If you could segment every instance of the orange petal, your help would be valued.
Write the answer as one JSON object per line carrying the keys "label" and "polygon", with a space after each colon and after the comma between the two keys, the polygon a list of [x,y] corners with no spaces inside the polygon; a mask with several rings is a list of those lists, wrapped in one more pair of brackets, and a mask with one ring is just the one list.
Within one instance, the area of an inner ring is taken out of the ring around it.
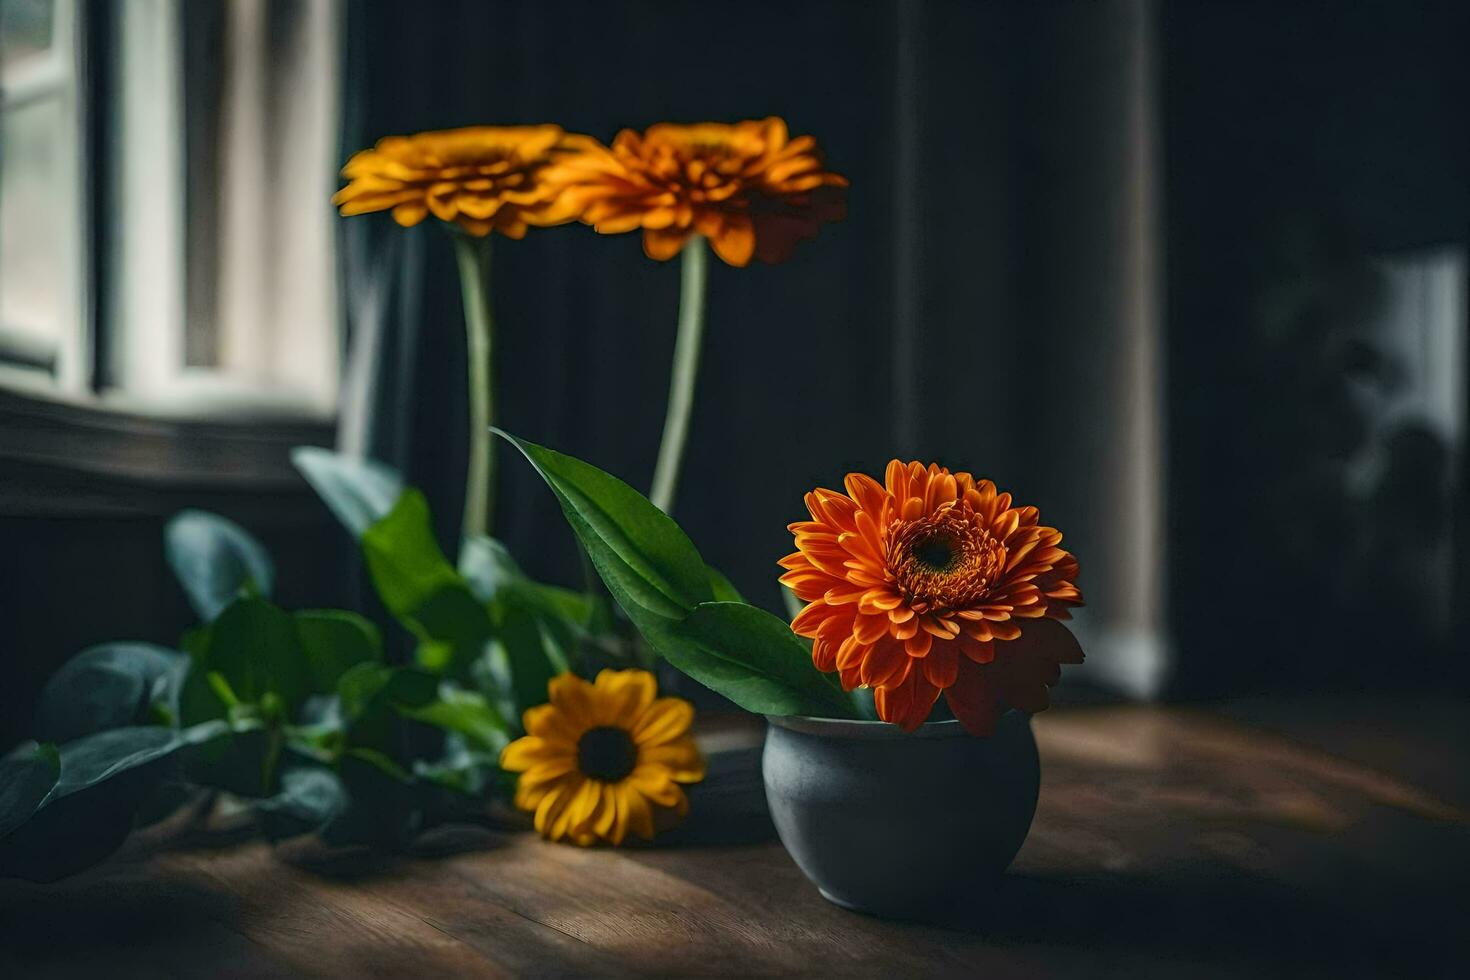
{"label": "orange petal", "polygon": [[659,261],[666,261],[680,252],[689,236],[689,232],[674,229],[666,230],[644,229],[643,244],[645,253],[649,258]]}
{"label": "orange petal", "polygon": [[970,734],[978,736],[987,736],[993,733],[996,722],[1005,709],[993,684],[991,684],[987,668],[965,661],[960,664],[955,683],[945,690],[945,697],[952,712]]}
{"label": "orange petal", "polygon": [[876,706],[880,719],[900,726],[906,731],[912,731],[926,720],[939,694],[939,690],[924,677],[922,670],[911,669],[902,684],[889,688],[877,688],[874,693]]}
{"label": "orange petal", "polygon": [[920,661],[927,680],[941,690],[950,687],[955,681],[958,672],[960,658],[958,644],[953,642],[937,642],[933,646],[928,655]]}
{"label": "orange petal", "polygon": [[746,267],[754,254],[756,240],[755,231],[749,217],[744,215],[730,215],[725,218],[722,229],[711,238],[711,245],[718,256],[728,264],[735,267]]}

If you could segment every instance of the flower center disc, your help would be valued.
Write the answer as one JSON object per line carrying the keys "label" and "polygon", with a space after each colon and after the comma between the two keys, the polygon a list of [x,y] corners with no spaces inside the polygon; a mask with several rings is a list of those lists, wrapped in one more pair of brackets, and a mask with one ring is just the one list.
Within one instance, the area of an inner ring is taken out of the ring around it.
{"label": "flower center disc", "polygon": [[1005,569],[1006,549],[966,506],[948,508],[926,518],[896,524],[890,530],[886,547],[887,571],[913,609],[921,613],[939,609],[964,609],[984,600]]}
{"label": "flower center disc", "polygon": [[633,771],[637,757],[636,747],[628,733],[622,729],[608,726],[590,728],[579,739],[577,749],[578,768],[585,776],[607,782],[619,782]]}
{"label": "flower center disc", "polygon": [[935,536],[920,541],[913,546],[913,555],[917,561],[934,571],[945,571],[952,566],[957,556],[957,550],[953,541],[945,536]]}

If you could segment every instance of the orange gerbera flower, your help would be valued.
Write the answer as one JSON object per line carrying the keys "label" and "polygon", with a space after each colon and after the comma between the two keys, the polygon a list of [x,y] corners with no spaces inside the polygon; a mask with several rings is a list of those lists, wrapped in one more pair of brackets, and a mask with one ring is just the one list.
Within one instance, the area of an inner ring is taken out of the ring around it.
{"label": "orange gerbera flower", "polygon": [[1082,662],[1082,653],[1071,633],[1056,620],[1071,618],[1067,607],[1082,605],[1076,558],[1060,547],[1061,532],[1039,524],[1036,507],[1017,507],[990,482],[932,465],[894,460],[887,467],[884,485],[861,473],[848,474],[845,494],[818,488],[804,497],[812,520],[790,524],[799,550],[779,562],[787,571],[780,579],[807,604],[791,624],[795,633],[813,638],[813,661],[822,672],[838,671],[844,688],[873,687],[879,717],[911,730],[924,722],[942,690],[956,717],[974,734],[988,734],[1007,706],[1035,713],[1046,708],[1062,663]]}
{"label": "orange gerbera flower", "polygon": [[812,136],[790,139],[785,121],[774,118],[736,123],[656,124],[641,134],[627,128],[618,134],[610,148],[595,143],[550,169],[545,179],[563,186],[563,201],[599,232],[612,235],[642,227],[644,250],[651,259],[666,260],[679,253],[692,234],[705,235],[724,262],[742,268],[755,256],[766,262],[784,261],[798,240],[815,236],[821,224],[844,216],[846,178],[823,169],[822,157]]}
{"label": "orange gerbera flower", "polygon": [[429,213],[480,238],[495,230],[515,240],[523,237],[528,227],[565,223],[577,215],[559,204],[555,190],[541,179],[543,169],[557,157],[594,142],[588,137],[565,133],[558,125],[480,126],[383,138],[372,148],[355,153],[340,173],[351,182],[331,198],[345,216],[392,209],[393,218],[405,228],[419,224]]}
{"label": "orange gerbera flower", "polygon": [[683,785],[700,781],[705,773],[704,761],[689,730],[695,713],[688,701],[671,697],[656,698],[656,683],[650,671],[603,669],[592,683],[567,672],[548,682],[549,703],[525,710],[523,720],[527,735],[510,743],[501,753],[501,768],[519,774],[514,805],[533,813],[536,830],[552,841],[566,839],[583,846],[604,842],[620,845],[629,833],[646,839],[681,820],[689,808]]}

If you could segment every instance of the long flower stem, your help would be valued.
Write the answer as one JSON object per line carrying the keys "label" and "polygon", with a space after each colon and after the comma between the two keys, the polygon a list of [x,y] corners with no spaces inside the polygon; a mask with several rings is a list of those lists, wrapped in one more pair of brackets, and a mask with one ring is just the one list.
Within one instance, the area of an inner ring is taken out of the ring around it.
{"label": "long flower stem", "polygon": [[489,236],[478,238],[456,233],[454,239],[463,300],[468,359],[468,397],[470,413],[469,448],[462,530],[463,535],[481,535],[490,533],[494,504],[495,475],[494,444],[490,429],[494,421],[493,333],[494,327],[490,296],[491,249]]}
{"label": "long flower stem", "polygon": [[681,289],[678,325],[666,418],[651,491],[651,501],[667,514],[672,509],[686,442],[702,345],[706,284],[707,250],[703,237],[695,234],[684,246],[681,264]]}

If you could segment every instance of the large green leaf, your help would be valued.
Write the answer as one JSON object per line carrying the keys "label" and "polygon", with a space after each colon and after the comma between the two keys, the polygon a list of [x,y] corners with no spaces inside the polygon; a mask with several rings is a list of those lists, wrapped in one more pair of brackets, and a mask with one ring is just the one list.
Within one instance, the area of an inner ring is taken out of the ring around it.
{"label": "large green leaf", "polygon": [[697,604],[714,599],[708,569],[690,540],[674,521],[626,483],[585,462],[496,430],[524,454],[555,494],[566,517],[613,595],[636,623],[642,613],[678,620]]}
{"label": "large green leaf", "polygon": [[853,705],[811,663],[809,655],[784,622],[744,602],[712,601],[716,589],[725,596],[735,592],[714,570],[707,567],[679,527],[637,491],[586,463],[501,433],[525,454],[556,495],[569,522],[610,591],[652,647],[676,667],[750,711],[768,714],[806,714],[853,717]]}
{"label": "large green leaf", "polygon": [[105,858],[121,843],[133,826],[133,817],[143,799],[168,770],[171,758],[179,749],[220,737],[227,729],[221,721],[183,730],[155,726],[119,728],[100,732],[64,745],[59,749],[59,772],[54,785],[29,817],[0,838],[0,876],[15,876],[37,881],[52,881],[81,870]]}
{"label": "large green leaf", "polygon": [[411,488],[403,492],[390,512],[363,532],[362,544],[367,565],[378,593],[386,608],[420,639],[420,662],[432,671],[456,674],[482,653],[492,631],[490,614],[455,568],[447,561],[434,536],[428,504],[420,491]]}
{"label": "large green leaf", "polygon": [[306,662],[312,692],[322,694],[335,692],[338,680],[349,669],[359,663],[382,661],[382,641],[376,626],[361,616],[347,610],[300,610],[293,615],[299,643]]}
{"label": "large green leaf", "polygon": [[711,566],[708,570],[714,600],[718,602],[745,602],[744,598],[729,579],[722,573]]}
{"label": "large green leaf", "polygon": [[237,597],[243,594],[269,596],[273,590],[274,568],[265,548],[239,525],[218,515],[198,510],[185,510],[174,516],[165,527],[165,551],[167,559],[196,612],[203,621],[211,621]]}
{"label": "large green leaf", "polygon": [[395,470],[374,461],[355,458],[317,447],[303,446],[292,450],[292,461],[344,527],[356,537],[361,537],[367,528],[387,514],[403,491],[403,480]]}
{"label": "large green leaf", "polygon": [[648,639],[673,666],[748,710],[762,714],[785,715],[800,714],[852,718],[855,710],[846,695],[833,682],[832,677],[815,670],[810,654],[784,621],[754,606],[737,602],[715,602],[698,605],[685,620]]}
{"label": "large green leaf", "polygon": [[268,693],[278,697],[289,713],[294,711],[312,690],[310,671],[292,616],[263,599],[243,598],[230,605],[212,624],[203,664],[208,671],[218,673],[241,702],[260,703]]}
{"label": "large green leaf", "polygon": [[47,681],[39,700],[34,731],[40,741],[64,743],[98,731],[160,720],[176,720],[178,692],[188,665],[187,655],[148,643],[118,642],[93,646],[70,659]]}
{"label": "large green leaf", "polygon": [[55,745],[31,743],[22,746],[0,761],[0,840],[29,819],[51,792],[59,779],[61,764],[60,755]]}

